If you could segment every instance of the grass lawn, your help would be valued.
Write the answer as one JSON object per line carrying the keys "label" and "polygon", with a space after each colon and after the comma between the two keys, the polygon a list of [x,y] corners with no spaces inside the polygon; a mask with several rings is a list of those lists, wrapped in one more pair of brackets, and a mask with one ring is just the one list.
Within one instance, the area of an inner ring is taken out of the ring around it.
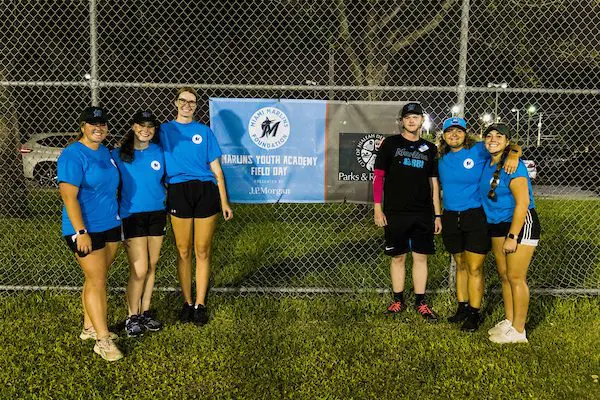
{"label": "grass lawn", "polygon": [[[466,334],[444,321],[430,326],[419,319],[411,309],[395,320],[382,316],[388,296],[320,296],[309,298],[211,295],[211,321],[203,329],[174,322],[180,299],[176,293],[155,294],[154,306],[166,324],[165,330],[136,339],[120,338],[118,343],[127,355],[125,359],[110,365],[92,352],[93,342],[80,342],[81,316],[79,298],[76,294],[40,292],[0,296],[1,323],[0,328],[0,398],[93,398],[102,399],[119,398],[346,399],[600,399],[600,386],[591,376],[600,374],[600,298],[565,299],[546,297],[533,299],[528,326],[529,345],[497,345],[488,341],[486,331],[502,317],[502,306],[496,299],[488,302],[486,323],[476,334]],[[119,324],[125,316],[124,295],[112,293],[108,318],[113,325]],[[437,294],[432,299],[439,314],[449,315],[453,307],[450,294]]]}

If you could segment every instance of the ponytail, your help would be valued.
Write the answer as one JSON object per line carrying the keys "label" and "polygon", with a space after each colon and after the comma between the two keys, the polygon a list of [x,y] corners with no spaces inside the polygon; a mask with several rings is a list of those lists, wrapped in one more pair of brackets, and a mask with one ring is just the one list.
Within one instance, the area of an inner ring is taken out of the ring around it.
{"label": "ponytail", "polygon": [[496,201],[497,197],[495,191],[498,185],[501,171],[510,152],[511,146],[510,141],[504,150],[493,174],[491,184],[490,182],[491,187],[487,197],[491,200]]}

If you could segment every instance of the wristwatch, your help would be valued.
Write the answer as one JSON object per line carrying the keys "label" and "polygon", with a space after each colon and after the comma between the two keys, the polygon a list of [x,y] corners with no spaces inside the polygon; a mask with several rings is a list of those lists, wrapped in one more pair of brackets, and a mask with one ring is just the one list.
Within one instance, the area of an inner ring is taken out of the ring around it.
{"label": "wristwatch", "polygon": [[87,229],[84,228],[84,229],[79,230],[77,233],[78,236],[83,235],[88,233]]}
{"label": "wristwatch", "polygon": [[515,234],[509,233],[506,236],[506,238],[513,239],[517,239],[517,236],[513,235]]}

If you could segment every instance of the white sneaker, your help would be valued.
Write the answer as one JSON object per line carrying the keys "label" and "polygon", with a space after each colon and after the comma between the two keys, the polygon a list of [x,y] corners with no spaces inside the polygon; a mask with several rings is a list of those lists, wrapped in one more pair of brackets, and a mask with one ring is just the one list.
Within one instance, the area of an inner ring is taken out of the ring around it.
{"label": "white sneaker", "polygon": [[123,354],[114,343],[111,339],[107,338],[102,340],[97,340],[94,346],[94,352],[100,355],[104,360],[109,361],[116,361],[123,358]]}
{"label": "white sneaker", "polygon": [[512,323],[510,320],[506,319],[496,324],[495,326],[488,330],[488,335],[496,335],[505,332],[508,328],[512,327]]}
{"label": "white sneaker", "polygon": [[[89,339],[97,340],[97,336],[96,331],[92,328],[83,328],[79,336],[81,340],[91,340]],[[116,340],[118,337],[117,333],[109,332],[109,338],[112,340]]]}
{"label": "white sneaker", "polygon": [[504,332],[494,335],[489,336],[489,340],[495,343],[503,344],[510,343],[529,343],[526,337],[526,333],[525,329],[522,333],[517,332],[515,328],[511,326],[511,327]]}

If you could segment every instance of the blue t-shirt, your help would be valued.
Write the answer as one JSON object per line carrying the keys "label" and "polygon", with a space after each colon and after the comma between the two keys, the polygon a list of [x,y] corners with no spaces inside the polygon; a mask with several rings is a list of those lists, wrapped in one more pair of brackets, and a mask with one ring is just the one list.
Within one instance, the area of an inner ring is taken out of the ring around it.
{"label": "blue t-shirt", "polygon": [[[119,182],[119,173],[108,149],[101,144],[97,150],[92,150],[80,142],[75,142],[64,149],[58,159],[58,182],[68,183],[78,187],[79,191],[77,197],[86,229],[90,232],[102,232],[119,226],[121,222],[118,214],[117,193]],[[62,232],[63,236],[75,234],[75,230],[68,217],[66,207],[63,205],[62,220]]]}
{"label": "blue t-shirt", "polygon": [[121,196],[119,206],[119,211],[121,218],[126,218],[134,213],[145,212],[160,211],[165,209],[166,188],[163,184],[163,180],[165,169],[165,163],[162,148],[156,144],[150,143],[147,149],[141,150],[134,150],[134,158],[132,162],[124,162],[120,157],[120,148],[114,149],[112,154],[121,175]]}
{"label": "blue t-shirt", "polygon": [[482,207],[481,197],[479,193],[479,183],[484,169],[490,159],[490,155],[483,142],[477,142],[469,149],[464,148],[456,152],[451,151],[439,159],[438,167],[439,171],[439,176],[443,193],[442,197],[444,209],[452,211],[464,211],[469,209]]}
{"label": "blue t-shirt", "polygon": [[216,179],[210,168],[209,164],[222,154],[213,132],[209,127],[196,121],[186,124],[179,123],[173,120],[160,125],[160,140],[164,153],[166,168],[167,183],[179,183],[193,180],[210,181],[216,183]]}
{"label": "blue t-shirt", "polygon": [[515,199],[510,189],[509,185],[512,179],[523,177],[527,179],[530,203],[529,209],[535,208],[532,188],[527,169],[523,162],[519,161],[517,169],[515,173],[509,175],[502,169],[499,176],[499,183],[495,190],[496,196],[496,201],[489,199],[488,194],[491,188],[491,182],[497,165],[491,165],[487,163],[484,169],[479,186],[479,192],[481,196],[484,209],[489,223],[493,223],[508,222],[512,221],[513,214],[516,203]]}

